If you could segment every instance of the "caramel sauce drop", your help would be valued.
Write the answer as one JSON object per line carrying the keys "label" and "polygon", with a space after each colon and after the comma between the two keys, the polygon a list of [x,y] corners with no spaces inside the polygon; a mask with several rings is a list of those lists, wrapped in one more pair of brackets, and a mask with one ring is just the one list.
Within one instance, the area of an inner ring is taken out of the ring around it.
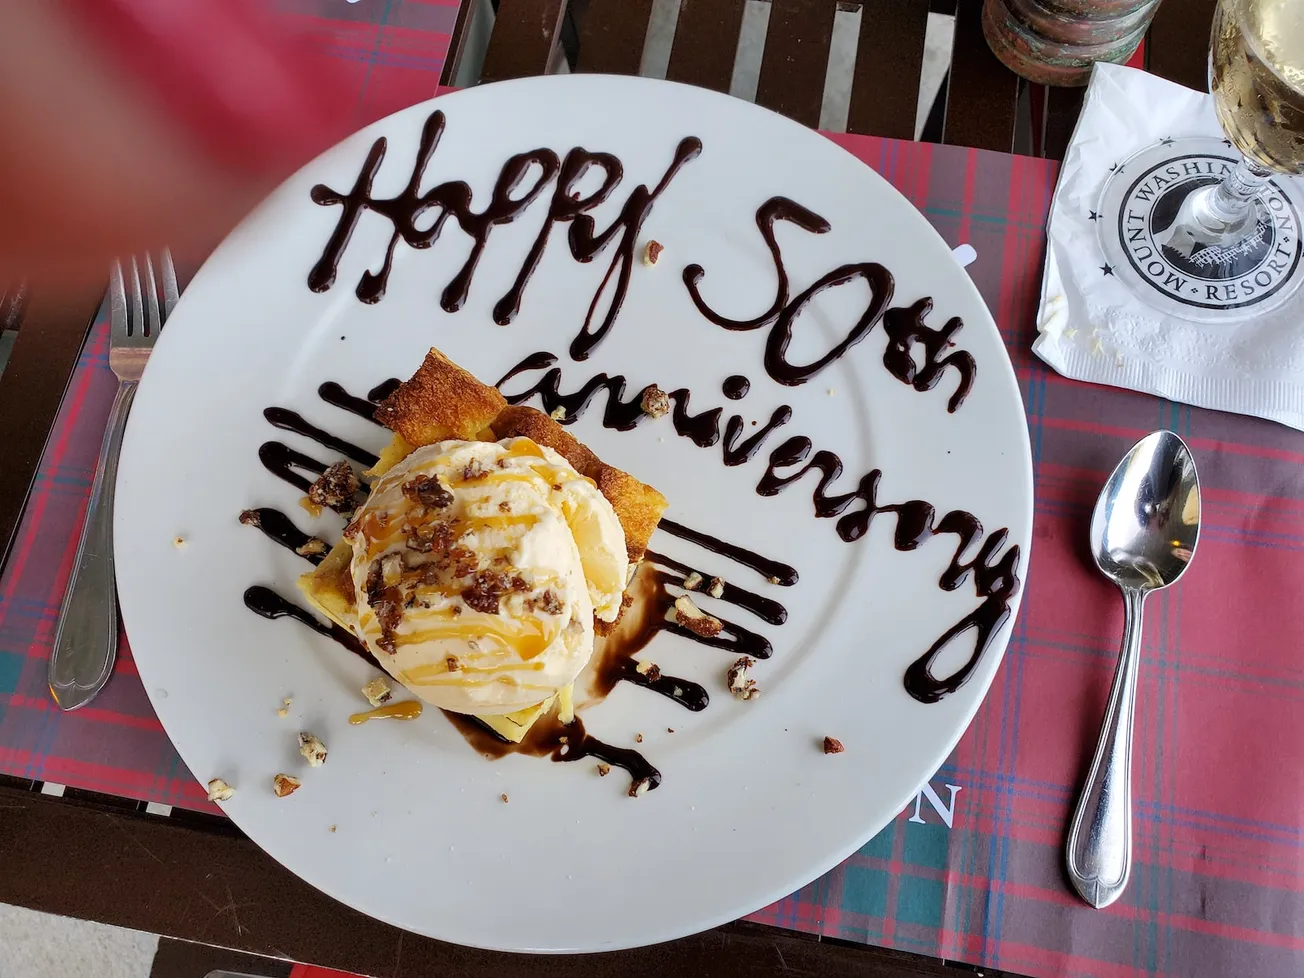
{"label": "caramel sauce drop", "polygon": [[420,700],[412,700],[392,703],[369,711],[351,715],[348,722],[352,725],[361,725],[371,720],[382,719],[412,720],[422,715],[423,705]]}

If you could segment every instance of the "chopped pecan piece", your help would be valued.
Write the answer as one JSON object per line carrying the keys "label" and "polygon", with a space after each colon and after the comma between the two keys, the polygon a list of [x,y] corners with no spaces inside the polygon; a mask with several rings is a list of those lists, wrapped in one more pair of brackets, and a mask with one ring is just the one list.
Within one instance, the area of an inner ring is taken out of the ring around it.
{"label": "chopped pecan piece", "polygon": [[452,493],[444,486],[437,476],[419,475],[402,484],[402,494],[408,498],[432,509],[444,509],[451,505],[454,500]]}
{"label": "chopped pecan piece", "polygon": [[610,771],[610,765],[604,762],[599,762],[597,765],[597,772],[600,777],[605,777]]}
{"label": "chopped pecan piece", "polygon": [[636,664],[635,670],[638,674],[643,675],[649,683],[655,682],[661,678],[661,672],[658,665],[649,661],[641,661]]}
{"label": "chopped pecan piece", "polygon": [[664,249],[664,246],[656,240],[649,240],[646,244],[643,252],[642,261],[644,265],[650,267],[655,265]]}
{"label": "chopped pecan piece", "polygon": [[376,676],[362,688],[362,693],[373,707],[379,707],[390,701],[393,696],[392,689],[384,677]]}
{"label": "chopped pecan piece", "polygon": [[[382,631],[381,638],[377,640],[377,645],[388,653],[393,654],[396,648],[395,631],[402,620],[403,610],[398,600],[394,597],[386,596],[375,604],[373,608]],[[387,596],[392,591],[396,597],[398,589],[386,589]]]}
{"label": "chopped pecan piece", "polygon": [[649,386],[642,392],[641,405],[643,411],[653,418],[659,418],[669,413],[672,407],[669,394],[654,384]]}
{"label": "chopped pecan piece", "polygon": [[722,597],[725,585],[722,579],[718,577],[713,577],[710,582],[707,590],[707,594],[712,597],[718,599]]}
{"label": "chopped pecan piece", "polygon": [[701,585],[703,581],[703,577],[698,571],[691,571],[685,578],[682,585],[686,590],[693,591],[698,589]]}
{"label": "chopped pecan piece", "polygon": [[825,736],[823,740],[823,752],[826,754],[836,754],[844,752],[845,748],[839,740],[833,737]]}
{"label": "chopped pecan piece", "polygon": [[309,487],[308,497],[311,502],[320,506],[328,507],[338,512],[351,514],[355,507],[353,497],[361,488],[362,484],[347,461],[339,461],[327,468],[317,480]]}
{"label": "chopped pecan piece", "polygon": [[325,542],[319,538],[311,537],[301,545],[295,548],[296,553],[306,557],[326,554],[329,548]]}
{"label": "chopped pecan piece", "polygon": [[298,738],[300,753],[307,761],[310,767],[319,767],[325,763],[328,753],[327,748],[321,740],[313,734],[308,732],[300,732]]}
{"label": "chopped pecan piece", "polygon": [[275,795],[279,798],[284,798],[291,794],[301,786],[301,781],[297,778],[283,773],[279,773],[274,776],[273,783],[273,790]]}
{"label": "chopped pecan piece", "polygon": [[632,783],[628,793],[630,797],[636,798],[641,797],[651,788],[652,782],[650,778],[639,778]]}
{"label": "chopped pecan piece", "polygon": [[489,570],[477,572],[470,586],[463,590],[461,595],[466,604],[475,610],[488,614],[498,614],[500,598],[508,593],[528,591],[529,587],[522,577]]}
{"label": "chopped pecan piece", "polygon": [[723,626],[720,620],[701,611],[687,595],[682,595],[674,602],[675,612],[675,622],[702,637],[709,638],[717,636],[721,631]]}
{"label": "chopped pecan piece", "polygon": [[207,784],[207,797],[209,801],[225,801],[230,799],[235,793],[235,789],[221,778],[213,778]]}
{"label": "chopped pecan piece", "polygon": [[750,668],[755,665],[755,660],[744,655],[734,662],[727,674],[727,683],[729,691],[737,698],[743,700],[750,700],[760,695],[760,689],[749,674]]}
{"label": "chopped pecan piece", "polygon": [[461,481],[466,482],[476,481],[487,477],[490,473],[484,467],[479,459],[473,458],[465,465],[461,474]]}
{"label": "chopped pecan piece", "polygon": [[446,669],[449,673],[460,671],[461,667],[460,662],[455,656],[448,656],[446,659]]}
{"label": "chopped pecan piece", "polygon": [[549,588],[527,599],[526,605],[529,610],[543,612],[544,614],[559,615],[565,610],[565,606],[557,592]]}
{"label": "chopped pecan piece", "polygon": [[257,528],[261,526],[261,516],[258,510],[254,509],[245,509],[239,515],[239,522],[244,525],[252,526]]}

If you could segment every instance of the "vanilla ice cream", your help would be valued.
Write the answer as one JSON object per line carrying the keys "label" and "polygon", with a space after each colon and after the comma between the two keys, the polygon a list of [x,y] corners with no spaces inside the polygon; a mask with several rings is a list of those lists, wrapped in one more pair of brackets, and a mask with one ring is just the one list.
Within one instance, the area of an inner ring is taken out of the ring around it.
{"label": "vanilla ice cream", "polygon": [[418,449],[383,475],[344,534],[353,549],[351,572],[356,594],[358,635],[390,674],[427,703],[456,712],[489,715],[512,713],[542,702],[573,681],[591,656],[594,642],[593,617],[613,622],[619,613],[628,564],[623,528],[607,498],[555,451],[520,436],[500,442],[448,441]]}

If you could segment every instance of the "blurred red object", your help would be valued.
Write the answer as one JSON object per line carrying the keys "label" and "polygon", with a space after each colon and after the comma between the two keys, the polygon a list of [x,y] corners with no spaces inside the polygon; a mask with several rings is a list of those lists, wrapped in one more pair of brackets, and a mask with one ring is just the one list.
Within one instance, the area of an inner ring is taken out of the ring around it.
{"label": "blurred red object", "polygon": [[74,25],[83,30],[161,106],[203,143],[206,152],[225,165],[265,171],[297,166],[346,135],[342,128],[352,92],[334,63],[292,33],[270,12],[268,0],[61,0]]}
{"label": "blurred red object", "polygon": [[264,194],[294,169],[347,133],[355,93],[340,61],[315,53],[277,22],[268,0],[0,0],[0,253],[0,279],[23,277],[64,285],[104,275],[110,258],[168,244],[183,263],[198,262]]}

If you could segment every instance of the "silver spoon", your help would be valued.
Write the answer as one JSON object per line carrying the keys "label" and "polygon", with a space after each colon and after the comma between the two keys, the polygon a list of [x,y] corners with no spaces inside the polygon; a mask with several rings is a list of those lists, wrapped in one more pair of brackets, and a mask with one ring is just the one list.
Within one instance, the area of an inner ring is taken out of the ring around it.
{"label": "silver spoon", "polygon": [[1149,593],[1175,583],[1183,575],[1197,547],[1200,517],[1199,482],[1192,454],[1180,437],[1168,431],[1157,431],[1144,438],[1130,450],[1108,479],[1094,508],[1090,530],[1093,557],[1101,572],[1121,588],[1125,603],[1125,626],[1119,662],[1112,685],[1099,742],[1073,816],[1066,847],[1068,875],[1079,895],[1096,909],[1113,904],[1127,886],[1131,863],[1131,746],[1144,602]]}

